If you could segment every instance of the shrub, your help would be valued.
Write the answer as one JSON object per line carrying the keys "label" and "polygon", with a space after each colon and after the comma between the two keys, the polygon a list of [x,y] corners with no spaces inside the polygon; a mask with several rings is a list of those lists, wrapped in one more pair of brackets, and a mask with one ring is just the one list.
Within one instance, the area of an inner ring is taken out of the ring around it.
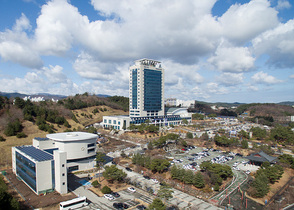
{"label": "shrub", "polygon": [[16,137],[19,138],[26,138],[28,136],[23,132],[19,132],[21,133],[17,133]]}
{"label": "shrub", "polygon": [[6,139],[2,136],[0,136],[0,141],[5,141]]}
{"label": "shrub", "polygon": [[108,186],[104,186],[101,190],[102,193],[104,194],[108,194],[112,192],[112,191]]}
{"label": "shrub", "polygon": [[92,186],[96,188],[98,188],[102,185],[96,180],[92,182]]}

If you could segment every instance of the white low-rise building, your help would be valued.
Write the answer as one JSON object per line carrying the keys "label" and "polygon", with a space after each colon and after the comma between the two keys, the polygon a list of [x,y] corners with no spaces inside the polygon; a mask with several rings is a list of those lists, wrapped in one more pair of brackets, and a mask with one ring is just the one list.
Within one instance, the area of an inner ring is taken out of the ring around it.
{"label": "white low-rise building", "polygon": [[12,150],[12,164],[13,172],[20,178],[37,194],[41,194],[50,191],[55,190],[62,194],[67,193],[67,173],[72,171],[87,170],[94,168],[95,164],[97,135],[84,132],[70,132],[66,133],[47,134],[46,138],[33,138],[33,145],[13,147]]}

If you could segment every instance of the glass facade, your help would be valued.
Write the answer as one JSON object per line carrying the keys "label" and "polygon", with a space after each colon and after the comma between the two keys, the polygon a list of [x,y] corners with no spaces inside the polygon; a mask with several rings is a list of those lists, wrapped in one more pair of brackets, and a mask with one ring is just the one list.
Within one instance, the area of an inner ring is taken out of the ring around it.
{"label": "glass facade", "polygon": [[36,167],[35,163],[30,160],[19,153],[18,152],[14,152],[16,153],[16,174],[21,178],[36,192]]}
{"label": "glass facade", "polygon": [[132,109],[137,109],[138,104],[137,101],[137,87],[138,89],[137,84],[137,77],[138,77],[137,73],[137,69],[133,69],[132,72]]}
{"label": "glass facade", "polygon": [[144,69],[144,111],[150,111],[154,112],[159,111],[162,109],[162,72],[156,70]]}

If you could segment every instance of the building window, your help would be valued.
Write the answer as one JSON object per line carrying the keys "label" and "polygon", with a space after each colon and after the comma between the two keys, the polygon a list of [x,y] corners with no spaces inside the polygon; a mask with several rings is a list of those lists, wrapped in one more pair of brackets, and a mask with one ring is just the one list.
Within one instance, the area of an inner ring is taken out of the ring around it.
{"label": "building window", "polygon": [[109,120],[109,124],[111,124],[111,120]]}
{"label": "building window", "polygon": [[65,176],[64,172],[63,174],[62,172],[62,176]]}
{"label": "building window", "polygon": [[65,167],[64,163],[63,165],[62,163],[62,167]]}
{"label": "building window", "polygon": [[65,182],[63,182],[62,185],[65,185]]}
{"label": "building window", "polygon": [[107,121],[108,120],[104,119],[104,123],[107,123]]}
{"label": "building window", "polygon": [[91,147],[95,146],[95,143],[92,143],[87,145],[88,148]]}
{"label": "building window", "polygon": [[95,150],[95,148],[91,148],[93,149],[88,149],[88,153],[94,152]]}
{"label": "building window", "polygon": [[118,125],[120,125],[120,121],[118,121]]}
{"label": "building window", "polygon": [[116,124],[116,120],[113,120],[113,124]]}

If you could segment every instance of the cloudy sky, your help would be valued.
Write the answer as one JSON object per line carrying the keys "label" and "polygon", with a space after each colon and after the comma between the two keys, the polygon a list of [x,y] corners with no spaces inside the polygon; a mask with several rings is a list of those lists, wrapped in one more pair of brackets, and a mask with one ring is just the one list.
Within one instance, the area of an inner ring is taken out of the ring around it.
{"label": "cloudy sky", "polygon": [[165,98],[172,97],[185,100],[200,100],[210,102],[271,102],[294,101],[294,1],[288,0],[97,0],[0,0],[0,92],[17,92],[29,94],[42,93],[69,95],[87,92],[95,94],[121,95],[128,96],[128,68],[136,59],[147,58],[161,61],[165,71]]}

